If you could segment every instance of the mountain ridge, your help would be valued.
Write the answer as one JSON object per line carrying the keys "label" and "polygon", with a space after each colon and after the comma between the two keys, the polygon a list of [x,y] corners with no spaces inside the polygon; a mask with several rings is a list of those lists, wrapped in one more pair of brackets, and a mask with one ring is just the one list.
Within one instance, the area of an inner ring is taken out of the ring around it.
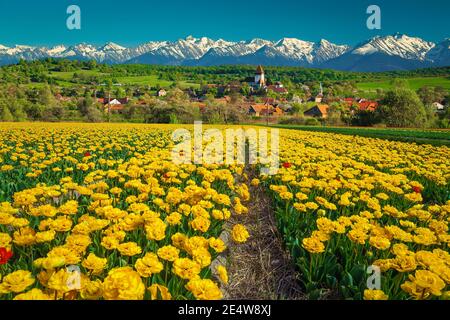
{"label": "mountain ridge", "polygon": [[434,43],[420,38],[397,33],[393,35],[377,36],[353,46],[342,44],[336,44],[324,39],[315,42],[292,38],[283,38],[277,41],[271,41],[258,38],[245,41],[232,42],[221,39],[215,40],[206,37],[196,38],[191,36],[173,41],[151,41],[135,47],[125,47],[113,42],[109,42],[99,47],[86,43],[82,43],[71,46],[58,45],[49,48],[20,45],[9,47],[0,44],[0,65],[16,63],[20,60],[37,60],[47,58],[63,58],[77,60],[94,60],[101,63],[116,64],[136,63],[151,64],[201,66],[210,66],[228,64],[261,64],[279,66],[296,66],[322,68],[328,68],[346,71],[375,71],[408,70],[415,68],[435,66],[445,66],[450,64],[450,37],[438,43]]}

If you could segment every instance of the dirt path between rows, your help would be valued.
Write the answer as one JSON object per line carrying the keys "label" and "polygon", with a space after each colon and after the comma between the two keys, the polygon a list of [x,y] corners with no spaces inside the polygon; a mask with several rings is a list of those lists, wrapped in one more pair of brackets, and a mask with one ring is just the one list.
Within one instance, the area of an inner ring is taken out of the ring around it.
{"label": "dirt path between rows", "polygon": [[248,205],[249,214],[230,220],[232,224],[240,223],[246,226],[250,234],[249,240],[244,244],[235,245],[231,240],[229,244],[227,260],[228,270],[230,280],[228,285],[223,290],[225,299],[251,299],[255,300],[296,299],[307,299],[298,284],[297,274],[294,267],[284,249],[274,221],[274,212],[271,206],[271,200],[265,192],[262,187],[250,187],[251,200]]}

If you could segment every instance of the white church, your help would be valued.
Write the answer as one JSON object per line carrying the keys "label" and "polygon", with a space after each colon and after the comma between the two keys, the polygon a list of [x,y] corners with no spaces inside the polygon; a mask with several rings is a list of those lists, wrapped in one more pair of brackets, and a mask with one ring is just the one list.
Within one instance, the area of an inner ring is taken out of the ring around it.
{"label": "white church", "polygon": [[254,82],[250,83],[250,84],[253,88],[258,89],[265,88],[266,86],[266,82],[265,73],[263,67],[260,65],[259,65],[256,70],[255,75]]}

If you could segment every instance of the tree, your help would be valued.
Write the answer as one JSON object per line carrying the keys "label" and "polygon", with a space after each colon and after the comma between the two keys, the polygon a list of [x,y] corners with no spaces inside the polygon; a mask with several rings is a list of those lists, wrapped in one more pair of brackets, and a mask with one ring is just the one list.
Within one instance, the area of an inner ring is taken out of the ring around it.
{"label": "tree", "polygon": [[233,91],[230,95],[230,103],[234,105],[239,105],[243,103],[244,101],[243,96],[238,92]]}
{"label": "tree", "polygon": [[391,80],[390,84],[395,88],[408,88],[408,81],[405,79],[395,78]]}
{"label": "tree", "polygon": [[185,103],[189,101],[189,97],[187,96],[185,92],[178,88],[174,88],[167,93],[166,100],[167,100],[169,104],[176,105],[180,105]]}
{"label": "tree", "polygon": [[238,105],[235,105],[231,104],[227,106],[226,107],[226,123],[230,123],[239,124],[243,122],[247,119],[247,110]]}
{"label": "tree", "polygon": [[437,122],[437,124],[439,128],[448,129],[450,128],[450,107],[447,105],[444,110],[440,115],[439,118],[440,118]]}
{"label": "tree", "polygon": [[249,83],[244,83],[241,88],[241,94],[245,96],[249,96],[251,91],[251,89],[249,85],[247,84]]}
{"label": "tree", "polygon": [[218,95],[218,88],[216,87],[210,87],[212,88],[208,88],[208,94],[212,95],[213,97],[217,97]]}
{"label": "tree", "polygon": [[136,114],[137,108],[134,104],[130,103],[128,103],[124,108],[122,112],[123,117],[128,120],[131,120],[134,116]]}
{"label": "tree", "polygon": [[92,105],[88,107],[86,117],[89,122],[102,122],[103,120],[103,115],[101,111],[97,108],[94,106]]}
{"label": "tree", "polygon": [[350,125],[354,120],[354,119],[358,113],[359,109],[357,105],[353,104],[349,107],[346,105],[344,104],[340,106],[341,110],[341,120],[345,122],[346,125]]}
{"label": "tree", "polygon": [[367,110],[357,110],[351,120],[351,124],[357,126],[371,126],[379,122],[377,117],[377,113],[373,111]]}
{"label": "tree", "polygon": [[448,94],[444,88],[440,87],[436,87],[424,86],[419,89],[417,93],[421,100],[425,105],[430,105],[435,102],[439,102],[440,103],[445,99]]}
{"label": "tree", "polygon": [[439,118],[435,109],[431,104],[428,104],[424,106],[425,112],[426,121],[424,125],[424,127],[430,128],[434,128],[438,126]]}
{"label": "tree", "polygon": [[131,98],[133,97],[135,92],[138,92],[135,90],[133,90],[133,88],[129,86],[127,88],[126,86],[125,92],[125,96]]}
{"label": "tree", "polygon": [[108,79],[106,82],[106,89],[108,96],[107,95],[108,101],[107,116],[108,122],[110,122],[110,118],[111,114],[110,105],[111,96],[112,86],[113,85],[111,79]]}
{"label": "tree", "polygon": [[168,104],[164,101],[159,101],[159,103],[152,105],[146,106],[145,109],[144,119],[146,123],[171,123],[175,121],[179,123],[192,123],[195,119],[195,111],[192,107],[184,105],[180,105],[176,106]]}
{"label": "tree", "polygon": [[26,113],[28,118],[31,120],[38,120],[42,119],[42,116],[44,111],[46,107],[45,106],[40,104],[31,103],[24,106],[24,109]]}
{"label": "tree", "polygon": [[97,62],[95,60],[91,60],[87,63],[87,67],[89,70],[93,70],[97,68]]}
{"label": "tree", "polygon": [[82,116],[86,116],[88,111],[89,107],[93,106],[95,102],[88,92],[86,92],[84,98],[80,99],[77,105],[78,109]]}
{"label": "tree", "polygon": [[327,114],[326,122],[327,124],[336,125],[340,125],[342,124],[343,106],[339,103],[332,103],[329,107]]}
{"label": "tree", "polygon": [[0,117],[0,120],[4,122],[10,122],[14,121],[13,115],[11,113],[8,107],[9,106],[4,106]]}
{"label": "tree", "polygon": [[38,91],[38,93],[37,102],[47,107],[53,107],[58,104],[58,103],[53,94],[49,86],[47,85]]}
{"label": "tree", "polygon": [[290,105],[292,106],[291,113],[295,115],[303,116],[304,109],[304,105],[300,104],[302,103],[295,102]]}
{"label": "tree", "polygon": [[207,123],[212,124],[221,124],[225,123],[224,117],[221,111],[221,107],[216,104],[208,104],[205,110],[202,114],[202,120]]}
{"label": "tree", "polygon": [[126,96],[126,92],[123,88],[119,87],[118,86],[114,92],[115,98],[124,98]]}
{"label": "tree", "polygon": [[398,127],[423,127],[426,119],[426,114],[424,106],[422,102],[414,91],[401,87],[388,91],[381,102],[381,106],[377,109],[377,113],[381,120],[382,121],[389,126]]}

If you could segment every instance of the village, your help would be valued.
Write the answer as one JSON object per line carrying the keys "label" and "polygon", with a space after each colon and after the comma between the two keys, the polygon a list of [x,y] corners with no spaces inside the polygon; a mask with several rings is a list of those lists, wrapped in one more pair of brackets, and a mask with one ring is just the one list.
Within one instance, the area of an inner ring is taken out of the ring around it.
{"label": "village", "polygon": [[[277,122],[281,119],[287,119],[299,116],[299,108],[301,117],[315,119],[319,121],[325,121],[330,115],[334,106],[339,106],[339,111],[353,114],[357,112],[371,113],[375,111],[379,105],[378,101],[355,97],[333,97],[325,96],[321,82],[319,93],[313,96],[310,89],[306,84],[301,87],[306,92],[303,98],[293,95],[289,95],[288,89],[279,81],[273,82],[267,77],[263,66],[259,65],[256,69],[253,77],[248,78],[246,82],[223,85],[208,84],[201,95],[188,89],[183,90],[188,98],[190,106],[198,108],[201,114],[207,112],[209,107],[216,106],[226,109],[232,104],[236,105],[232,95],[238,93],[239,99],[237,106],[241,114],[246,114],[248,122]],[[131,103],[137,108],[146,106],[146,101],[141,97],[126,97],[112,96],[109,93],[108,97],[97,98],[97,102],[103,106],[103,111],[107,114],[121,114],[125,112]],[[180,90],[176,88],[159,88],[154,94],[154,98],[163,101],[171,94],[171,90]],[[249,89],[247,95],[241,94],[243,85]],[[66,99],[58,94],[57,99]],[[220,92],[225,93],[220,97]],[[216,93],[211,96],[210,92]]]}
{"label": "village", "polygon": [[[15,121],[36,120],[57,122],[66,121],[156,123],[192,123],[197,120],[213,124],[265,124],[327,126],[397,126],[422,125],[426,127],[444,128],[448,127],[448,91],[441,86],[421,85],[412,89],[405,78],[394,78],[388,82],[384,80],[385,88],[379,88],[384,82],[374,82],[377,77],[384,78],[384,74],[341,73],[331,70],[319,70],[296,68],[281,68],[259,65],[226,66],[206,68],[145,66],[114,66],[100,65],[90,62],[80,62],[45,60],[34,66],[20,65],[15,68],[32,69],[30,74],[18,71],[23,83],[9,87],[5,92],[5,103],[15,99],[22,99],[20,105],[5,107],[0,115],[0,121]],[[373,88],[361,89],[360,83],[365,79],[373,79]],[[394,105],[409,109],[399,117]],[[8,77],[16,76],[13,71]]]}

